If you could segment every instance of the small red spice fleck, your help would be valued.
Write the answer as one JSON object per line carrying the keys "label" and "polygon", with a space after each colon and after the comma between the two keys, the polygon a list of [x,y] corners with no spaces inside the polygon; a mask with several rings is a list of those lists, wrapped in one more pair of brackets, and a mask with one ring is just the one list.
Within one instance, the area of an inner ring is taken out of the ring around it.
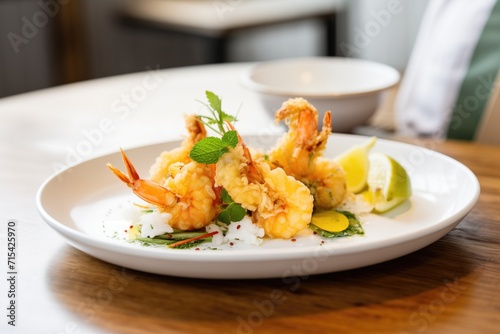
{"label": "small red spice fleck", "polygon": [[315,235],[318,233],[315,231],[312,233]]}
{"label": "small red spice fleck", "polygon": [[128,228],[133,229],[133,225],[132,225]]}
{"label": "small red spice fleck", "polygon": [[293,242],[296,242],[296,239],[294,238],[290,240]]}
{"label": "small red spice fleck", "polygon": [[127,231],[129,230],[124,230],[125,233],[129,232]]}
{"label": "small red spice fleck", "polygon": [[195,248],[196,251],[199,251],[201,249],[199,248]]}
{"label": "small red spice fleck", "polygon": [[232,242],[230,242],[230,246],[233,246],[235,244]]}
{"label": "small red spice fleck", "polygon": [[321,241],[322,244],[326,243],[324,242],[326,241]]}
{"label": "small red spice fleck", "polygon": [[241,225],[237,225],[237,229],[240,229],[241,227]]}

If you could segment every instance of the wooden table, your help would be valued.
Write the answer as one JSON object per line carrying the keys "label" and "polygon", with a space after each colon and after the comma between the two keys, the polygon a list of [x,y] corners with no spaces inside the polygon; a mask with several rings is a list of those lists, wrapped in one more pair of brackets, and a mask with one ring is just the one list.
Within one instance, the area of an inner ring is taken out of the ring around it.
{"label": "wooden table", "polygon": [[[200,106],[193,100],[203,98],[204,89],[211,89],[223,96],[228,108],[238,108],[241,101],[253,112],[248,115],[242,112],[240,126],[243,133],[255,132],[254,124],[270,123],[272,116],[263,112],[254,95],[237,85],[237,76],[248,64],[233,64],[147,72],[65,86],[12,97],[0,100],[0,242],[3,276],[0,282],[2,317],[0,333],[312,333],[497,333],[500,329],[500,147],[458,142],[412,141],[417,145],[440,151],[464,163],[478,176],[482,191],[478,204],[459,225],[442,239],[419,251],[391,261],[359,269],[329,274],[282,279],[248,280],[202,280],[153,275],[122,268],[102,262],[74,249],[44,223],[36,212],[34,196],[38,187],[82,140],[107,116],[115,127],[98,140],[86,158],[116,150],[117,146],[127,147],[176,138],[183,132],[181,114]],[[6,234],[9,222],[15,222],[17,236],[16,275],[16,328],[7,325],[8,279]]]}

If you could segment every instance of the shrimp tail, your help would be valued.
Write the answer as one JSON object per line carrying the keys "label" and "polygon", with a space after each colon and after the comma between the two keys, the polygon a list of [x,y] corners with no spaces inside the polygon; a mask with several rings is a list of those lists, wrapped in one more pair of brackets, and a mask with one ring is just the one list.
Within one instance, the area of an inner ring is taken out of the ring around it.
{"label": "shrimp tail", "polygon": [[148,180],[142,179],[129,159],[122,149],[120,149],[122,158],[127,171],[127,175],[113,165],[109,163],[106,165],[113,173],[116,176],[130,188],[132,189],[133,193],[145,201],[160,207],[165,207],[170,206],[176,203],[176,197],[167,189],[158,184]]}
{"label": "shrimp tail", "polygon": [[323,120],[322,130],[318,133],[316,138],[315,138],[314,142],[311,146],[311,151],[315,153],[316,156],[321,156],[325,148],[329,137],[332,132],[331,117],[331,111],[326,111],[324,115]]}

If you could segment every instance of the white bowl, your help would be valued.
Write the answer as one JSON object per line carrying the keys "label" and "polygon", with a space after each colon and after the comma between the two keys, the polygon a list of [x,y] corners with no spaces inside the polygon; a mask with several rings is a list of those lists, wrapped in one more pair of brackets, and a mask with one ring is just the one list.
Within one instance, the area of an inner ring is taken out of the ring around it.
{"label": "white bowl", "polygon": [[319,110],[321,118],[325,110],[332,110],[332,124],[334,132],[348,132],[358,125],[362,124],[376,111],[380,104],[383,92],[397,84],[400,78],[399,71],[387,65],[370,61],[350,58],[328,57],[313,57],[311,58],[296,58],[263,62],[257,64],[241,76],[241,83],[247,88],[260,94],[263,104],[268,111],[273,113],[281,107],[282,103],[289,98],[302,97],[306,99]]}

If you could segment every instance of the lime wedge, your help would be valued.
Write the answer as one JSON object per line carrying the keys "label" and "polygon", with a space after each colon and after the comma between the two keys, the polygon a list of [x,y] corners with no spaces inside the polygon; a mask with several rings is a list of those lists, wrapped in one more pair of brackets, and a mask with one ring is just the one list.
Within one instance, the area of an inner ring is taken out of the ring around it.
{"label": "lime wedge", "polygon": [[347,188],[350,192],[357,193],[361,192],[366,187],[369,168],[369,163],[368,154],[371,149],[376,143],[376,137],[372,137],[365,143],[354,146],[347,151],[338,156],[335,160],[343,169],[345,171]]}
{"label": "lime wedge", "polygon": [[333,210],[329,211],[321,211],[313,214],[312,217],[311,223],[323,230],[330,232],[339,232],[343,231],[349,227],[349,221],[347,217],[343,214],[336,211]]}
{"label": "lime wedge", "polygon": [[405,169],[395,160],[386,154],[380,153],[373,153],[368,156],[370,166],[367,179],[368,191],[363,194],[364,199],[373,204],[375,212],[385,212],[395,207],[411,196],[412,192],[410,179]]}

